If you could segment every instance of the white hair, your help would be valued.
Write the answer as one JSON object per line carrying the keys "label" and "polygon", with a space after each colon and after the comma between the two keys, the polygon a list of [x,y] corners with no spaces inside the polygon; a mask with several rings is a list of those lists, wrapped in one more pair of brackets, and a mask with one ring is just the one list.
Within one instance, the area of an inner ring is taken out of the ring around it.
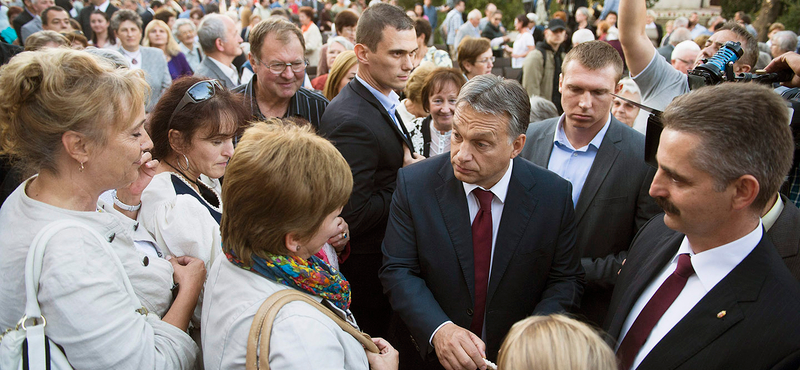
{"label": "white hair", "polygon": [[589,29],[581,29],[574,32],[572,36],[572,42],[573,46],[577,45],[581,43],[595,40],[595,36],[593,32]]}
{"label": "white hair", "polygon": [[467,18],[470,19],[480,19],[482,16],[481,11],[477,9],[473,9],[473,10],[469,12]]}
{"label": "white hair", "polygon": [[627,92],[628,93],[637,95],[641,98],[641,94],[640,90],[634,80],[629,77],[624,77],[626,78],[621,79],[619,83],[620,89],[619,93]]}
{"label": "white hair", "polygon": [[676,45],[671,54],[671,60],[675,60],[682,54],[688,51],[692,51],[695,52],[695,55],[701,51],[700,47],[692,40],[685,40]]}
{"label": "white hair", "polygon": [[684,17],[679,17],[675,19],[673,23],[673,27],[677,29],[682,27],[684,28],[688,27],[689,23],[689,22],[688,18]]}

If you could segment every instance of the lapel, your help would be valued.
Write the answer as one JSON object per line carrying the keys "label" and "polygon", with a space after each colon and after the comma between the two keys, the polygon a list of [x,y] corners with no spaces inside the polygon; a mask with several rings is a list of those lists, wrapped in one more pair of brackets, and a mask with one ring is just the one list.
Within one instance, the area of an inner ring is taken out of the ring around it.
{"label": "lapel", "polygon": [[548,127],[539,131],[535,137],[529,138],[531,147],[531,162],[535,163],[544,168],[548,167],[549,160],[553,147],[553,140],[559,117],[558,117],[541,122]]}
{"label": "lapel", "polygon": [[517,247],[526,231],[537,202],[536,198],[532,191],[536,184],[536,180],[529,168],[522,163],[522,158],[514,158],[514,163],[500,223],[498,229],[492,261],[492,266],[486,301],[488,306]]}
{"label": "lapel", "polygon": [[465,280],[470,292],[470,300],[474,302],[474,264],[471,227],[467,202],[462,182],[455,178],[451,162],[447,159],[439,172],[443,183],[435,189],[436,196],[444,222],[457,257]]}
{"label": "lapel", "polygon": [[[693,309],[659,342],[642,362],[639,368],[675,369],[706,347],[732,327],[744,319],[744,309],[748,302],[756,301],[766,278],[765,272],[770,271],[771,267],[764,248],[774,248],[763,236],[756,249],[737,266],[697,303]],[[717,314],[724,310],[726,314],[723,319],[718,318]]]}
{"label": "lapel", "polygon": [[215,73],[217,79],[223,81],[224,85],[229,89],[236,87],[233,81],[224,73],[221,70],[214,62],[210,60],[210,57],[206,56],[203,61],[203,64],[209,69]]}
{"label": "lapel", "polygon": [[775,246],[778,253],[782,258],[786,258],[794,256],[798,254],[798,242],[800,239],[800,230],[796,227],[800,222],[800,211],[784,194],[779,194],[784,204],[784,208],[767,234],[770,239]]}
{"label": "lapel", "polygon": [[413,145],[410,141],[409,136],[401,119],[397,114],[395,115],[402,129],[398,128],[384,107],[371,92],[356,79],[354,78],[349,84],[353,87],[354,92],[360,96],[366,101],[379,111],[384,120],[398,136],[407,146],[411,150],[413,151]]}
{"label": "lapel", "polygon": [[576,225],[580,223],[581,219],[586,212],[588,208],[608,174],[620,152],[616,145],[622,140],[621,133],[621,126],[623,124],[612,117],[609,127],[602,141],[588,174],[577,203],[575,207],[575,221]]}
{"label": "lapel", "polygon": [[[608,333],[618,342],[622,340],[620,337],[622,327],[632,307],[636,302],[644,290],[661,271],[668,262],[677,252],[683,239],[684,235],[676,232],[670,236],[663,238],[655,247],[651,248],[646,258],[639,265],[627,264],[623,267],[632,273],[632,276],[625,279],[631,283],[627,286],[618,285],[617,288],[624,289],[624,294],[616,310],[617,314],[608,329]],[[666,224],[662,227],[666,228]]]}

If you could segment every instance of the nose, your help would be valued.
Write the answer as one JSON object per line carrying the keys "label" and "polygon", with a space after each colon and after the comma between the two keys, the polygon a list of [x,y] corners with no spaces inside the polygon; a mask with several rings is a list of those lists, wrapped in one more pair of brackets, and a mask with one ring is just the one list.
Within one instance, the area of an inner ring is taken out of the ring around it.
{"label": "nose", "polygon": [[280,73],[280,76],[288,80],[292,79],[294,75],[294,71],[293,71],[291,66],[287,65],[284,70]]}
{"label": "nose", "polygon": [[412,53],[408,53],[403,59],[403,63],[401,67],[403,71],[411,71],[413,68],[413,64],[414,60],[413,55]]}
{"label": "nose", "polygon": [[453,145],[455,140],[454,136],[451,136],[451,147],[457,147],[458,152],[454,155],[459,163],[465,163],[471,161],[473,158],[470,148],[469,144],[465,143],[465,142],[460,145]]}
{"label": "nose", "polygon": [[139,147],[144,151],[148,151],[152,150],[153,146],[153,143],[149,135],[146,130],[143,129],[141,138],[142,142]]}
{"label": "nose", "polygon": [[234,152],[233,138],[229,139],[227,139],[223,144],[223,146],[222,155],[228,157],[226,158],[231,158]]}
{"label": "nose", "polygon": [[657,197],[665,197],[668,195],[664,186],[663,186],[665,179],[665,175],[661,169],[658,169],[652,181],[649,191],[649,195],[654,198]]}
{"label": "nose", "polygon": [[580,108],[584,109],[588,109],[592,107],[592,101],[591,92],[587,91],[580,95],[578,104]]}

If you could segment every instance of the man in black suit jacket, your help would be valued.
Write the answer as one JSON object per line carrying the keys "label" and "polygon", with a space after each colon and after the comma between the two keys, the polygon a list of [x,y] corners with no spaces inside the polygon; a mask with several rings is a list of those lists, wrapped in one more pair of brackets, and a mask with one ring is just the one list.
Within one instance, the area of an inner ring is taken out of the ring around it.
{"label": "man in black suit jacket", "polygon": [[558,88],[562,91],[561,104],[565,112],[562,116],[531,124],[527,131],[527,141],[521,156],[564,177],[572,183],[576,225],[576,247],[586,274],[586,287],[579,313],[599,327],[604,322],[617,274],[629,246],[639,228],[661,210],[647,193],[655,171],[644,162],[644,136],[611,116],[612,93],[620,88],[616,85],[623,70],[622,60],[614,48],[600,40],[577,45],[566,54],[562,77]]}
{"label": "man in black suit jacket", "polygon": [[[495,361],[502,340],[514,323],[530,315],[572,310],[579,305],[582,291],[582,269],[574,249],[574,213],[569,182],[517,156],[524,146],[530,106],[526,92],[518,82],[486,74],[471,80],[463,86],[456,107],[450,156],[440,155],[399,171],[383,248],[384,262],[380,276],[393,308],[407,325],[423,357],[435,352],[441,365],[448,369],[467,369],[486,368],[481,357]],[[489,261],[481,260],[474,238],[480,204],[477,190],[490,191],[492,228],[491,253],[487,255]],[[479,281],[481,263],[489,270],[488,280]]]}
{"label": "man in black suit jacket", "polygon": [[[92,12],[96,9],[104,10],[109,19],[111,19],[112,15],[119,9],[108,1],[110,0],[91,0],[81,11],[78,17],[78,21],[82,27],[83,31],[87,38],[92,39],[93,33],[91,29],[90,18]],[[109,37],[113,37],[111,34]]]}
{"label": "man in black suit jacket", "polygon": [[[677,98],[668,106],[662,118],[664,124],[657,155],[659,167],[649,191],[666,214],[653,218],[638,234],[632,245],[615,287],[611,308],[614,314],[606,323],[609,335],[619,343],[617,353],[629,369],[798,369],[800,361],[800,286],[787,269],[761,226],[761,211],[779,187],[791,163],[793,143],[786,110],[780,97],[767,88],[755,85],[724,84],[697,90]],[[688,254],[692,269],[674,301],[662,301],[663,315],[651,315],[650,309],[670,284],[661,282],[676,280],[675,267],[688,260],[681,254]],[[655,324],[648,330],[641,330],[648,319]]]}
{"label": "man in black suit jacket", "polygon": [[320,134],[330,139],[350,165],[354,180],[352,196],[341,214],[351,230],[351,255],[341,265],[341,270],[351,283],[354,303],[351,308],[362,329],[372,335],[383,336],[387,334],[391,308],[383,293],[378,274],[382,261],[380,246],[383,239],[398,168],[415,161],[409,149],[413,147],[402,120],[395,110],[399,100],[394,90],[402,90],[413,66],[414,53],[417,48],[413,23],[401,9],[387,4],[379,4],[366,9],[358,21],[356,53],[359,65],[357,77],[351,81],[327,107],[322,117],[319,128]]}
{"label": "man in black suit jacket", "polygon": [[16,16],[12,21],[12,25],[20,42],[19,44],[24,47],[24,40],[21,39],[21,30],[24,25],[34,19],[35,15],[39,15],[38,14],[34,7],[34,2],[30,0],[23,0],[24,7],[23,11]]}

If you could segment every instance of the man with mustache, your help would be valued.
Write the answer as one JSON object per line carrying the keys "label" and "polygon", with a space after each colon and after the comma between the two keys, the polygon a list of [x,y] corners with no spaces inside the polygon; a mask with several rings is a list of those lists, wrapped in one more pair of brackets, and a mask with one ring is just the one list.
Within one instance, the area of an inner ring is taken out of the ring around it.
{"label": "man with mustache", "polygon": [[623,369],[797,369],[800,364],[800,285],[784,264],[764,230],[761,213],[781,184],[791,164],[794,146],[786,108],[781,98],[766,87],[753,84],[723,84],[702,88],[677,98],[667,107],[662,118],[664,126],[657,152],[658,168],[649,192],[666,211],[643,226],[631,245],[627,260],[620,272],[611,302],[611,315],[605,326]]}
{"label": "man with mustache", "polygon": [[486,369],[483,357],[495,362],[503,338],[514,323],[530,315],[574,310],[580,304],[583,271],[576,253],[571,185],[566,180],[518,156],[525,144],[530,108],[528,95],[518,82],[491,75],[480,75],[464,85],[456,102],[450,155],[439,155],[399,171],[383,245],[384,263],[379,275],[393,307],[407,326],[426,364],[418,368],[458,370]]}

